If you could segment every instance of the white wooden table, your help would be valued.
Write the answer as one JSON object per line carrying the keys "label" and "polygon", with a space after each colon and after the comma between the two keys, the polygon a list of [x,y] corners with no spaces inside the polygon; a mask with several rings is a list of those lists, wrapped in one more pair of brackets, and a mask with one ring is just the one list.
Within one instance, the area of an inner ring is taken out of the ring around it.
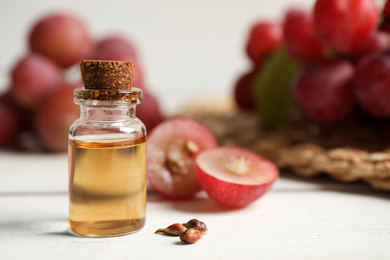
{"label": "white wooden table", "polygon": [[[339,184],[327,178],[308,180],[286,174],[282,175],[267,195],[247,208],[235,211],[225,211],[202,194],[195,200],[174,202],[163,199],[151,190],[148,195],[147,223],[139,233],[116,238],[98,239],[81,238],[69,235],[67,231],[68,203],[67,191],[68,179],[66,155],[38,155],[0,152],[0,260],[17,259],[168,259],[196,260],[243,259],[390,259],[390,193],[378,192],[363,184]],[[95,37],[106,35],[112,31],[123,31],[139,45],[145,67],[147,84],[160,96],[165,94],[166,98],[162,98],[164,110],[173,111],[172,93],[181,93],[191,97],[194,91],[209,95],[210,91],[217,92],[231,90],[233,83],[241,73],[248,69],[249,63],[244,52],[244,46],[250,25],[256,20],[281,18],[285,8],[295,3],[310,7],[314,0],[232,1],[215,0],[211,1],[157,1],[109,1],[115,8],[108,10],[106,4],[98,3],[91,5],[90,1],[24,1],[0,1],[0,30],[3,35],[0,66],[0,91],[8,86],[8,71],[14,63],[27,50],[26,35],[32,23],[45,12],[56,10],[67,10],[79,14],[88,24]],[[177,237],[168,237],[154,234],[155,230],[176,222],[184,222],[192,218],[198,218],[208,225],[209,233],[194,245],[182,245]]]}
{"label": "white wooden table", "polygon": [[[67,192],[67,155],[37,155],[0,152],[0,259],[179,259],[364,259],[390,259],[390,193],[375,191],[363,184],[339,184],[325,177],[308,180],[283,173],[271,191],[260,200],[241,210],[227,211],[218,206],[201,193],[197,199],[187,201],[168,201],[152,191],[148,193],[147,223],[140,232],[122,237],[93,239],[76,237],[69,234],[67,230],[68,203]],[[179,242],[179,238],[153,234],[156,229],[177,222],[185,222],[192,218],[197,218],[205,222],[209,229],[208,234],[195,244],[185,246]]]}

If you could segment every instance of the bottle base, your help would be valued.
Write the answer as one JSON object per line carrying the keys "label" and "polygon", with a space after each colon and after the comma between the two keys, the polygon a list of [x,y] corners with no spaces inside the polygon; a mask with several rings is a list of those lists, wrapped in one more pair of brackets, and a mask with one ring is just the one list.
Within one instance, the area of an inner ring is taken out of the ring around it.
{"label": "bottle base", "polygon": [[69,226],[68,230],[69,234],[80,237],[96,238],[115,237],[129,235],[137,232],[141,230],[145,223],[145,219],[139,219],[135,220],[134,220],[97,221],[93,222],[75,221],[69,220]]}

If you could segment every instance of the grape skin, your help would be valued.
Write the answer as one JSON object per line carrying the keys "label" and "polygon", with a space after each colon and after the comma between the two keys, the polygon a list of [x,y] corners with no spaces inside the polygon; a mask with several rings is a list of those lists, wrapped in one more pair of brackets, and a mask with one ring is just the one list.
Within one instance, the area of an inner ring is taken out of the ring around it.
{"label": "grape skin", "polygon": [[61,72],[57,65],[42,55],[31,53],[17,62],[11,73],[12,86],[11,91],[18,103],[25,108],[34,109],[41,105],[48,95],[57,88],[61,80]]}
{"label": "grape skin", "polygon": [[20,122],[19,114],[16,107],[12,105],[9,100],[9,95],[2,95],[0,98],[0,120],[1,124],[0,131],[0,146],[4,146],[9,144],[15,141],[21,127]]}
{"label": "grape skin", "polygon": [[253,86],[256,74],[256,71],[251,71],[240,76],[235,85],[234,90],[234,95],[235,101],[238,107],[243,110],[247,111],[251,111],[255,110],[255,103],[253,93]]}
{"label": "grape skin", "polygon": [[385,18],[389,18],[390,16],[390,0],[387,0],[382,10],[382,14]]}
{"label": "grape skin", "polygon": [[123,37],[116,35],[111,35],[103,38],[97,42],[93,54],[93,59],[100,60],[107,60],[128,61],[135,61],[137,58],[135,49],[133,44],[128,40]]}
{"label": "grape skin", "polygon": [[136,114],[139,119],[143,122],[148,132],[149,132],[157,125],[163,120],[163,118],[160,107],[158,101],[154,95],[148,91],[143,90],[143,96],[144,98],[143,103],[137,106],[137,110]]}
{"label": "grape skin", "polygon": [[390,55],[387,53],[377,53],[364,58],[358,65],[354,82],[354,88],[358,103],[367,112],[373,116],[378,117],[386,117],[390,116],[390,73],[389,75],[390,67]]}
{"label": "grape skin", "polygon": [[354,106],[355,102],[352,85],[352,81],[354,74],[354,68],[348,61],[339,61],[335,60],[312,64],[306,67],[298,74],[293,86],[293,98],[304,114],[313,121],[323,124],[332,124],[340,121],[347,117],[351,112]]}
{"label": "grape skin", "polygon": [[362,59],[365,57],[375,53],[383,51],[389,48],[390,46],[390,34],[384,31],[378,31],[371,39],[368,43],[367,46],[354,56],[353,58],[357,57],[358,60]]}
{"label": "grape skin", "polygon": [[137,56],[135,47],[133,43],[129,40],[121,36],[117,35],[110,35],[103,38],[97,42],[92,55],[92,58],[96,60],[106,60],[129,61],[134,62],[135,66],[135,71],[133,81],[133,86],[135,87],[144,89],[145,87],[143,80],[143,72],[142,67],[139,61]]}
{"label": "grape skin", "polygon": [[366,46],[376,30],[379,19],[379,14],[374,0],[317,0],[314,7],[314,23],[318,34],[325,43],[335,51],[345,54],[352,54],[358,52]]}
{"label": "grape skin", "polygon": [[264,22],[259,22],[254,25],[253,26],[250,31],[246,46],[246,51],[248,56],[256,66],[260,66],[265,58],[273,52],[280,46],[282,39],[283,35],[282,28],[281,24],[276,22],[262,21]]}
{"label": "grape skin", "polygon": [[300,10],[290,10],[286,15],[284,22],[283,29],[283,40],[284,46],[286,50],[291,56],[303,61],[311,61],[323,59],[325,58],[326,49],[318,37],[315,31],[311,14],[307,12]]}
{"label": "grape skin", "polygon": [[77,18],[64,13],[55,13],[44,17],[35,24],[32,28],[29,35],[29,43],[31,51],[39,53],[48,57],[62,67],[69,67],[73,65],[77,62],[88,57],[92,49],[92,41],[88,33],[86,26]]}
{"label": "grape skin", "polygon": [[73,84],[65,83],[54,92],[40,108],[35,115],[35,124],[40,140],[46,149],[51,152],[63,152],[67,151],[67,142],[69,126],[80,116],[80,107],[73,102],[73,90],[83,85],[74,83]]}

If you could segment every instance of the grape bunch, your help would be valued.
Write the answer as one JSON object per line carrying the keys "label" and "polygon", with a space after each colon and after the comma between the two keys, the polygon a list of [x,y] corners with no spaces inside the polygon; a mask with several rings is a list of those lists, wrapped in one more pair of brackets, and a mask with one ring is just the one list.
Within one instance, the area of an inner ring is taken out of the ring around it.
{"label": "grape bunch", "polygon": [[[320,124],[333,124],[343,121],[359,107],[367,114],[377,118],[390,117],[390,0],[386,2],[383,8],[377,6],[375,0],[316,0],[311,11],[296,8],[288,10],[281,22],[260,21],[253,26],[249,33],[246,47],[247,55],[251,62],[251,69],[243,74],[237,81],[235,85],[234,94],[237,105],[242,110],[251,111],[256,110],[261,111],[266,104],[262,103],[267,97],[259,100],[256,91],[263,94],[276,90],[276,86],[261,84],[262,78],[270,74],[283,76],[283,66],[279,67],[279,71],[265,71],[276,53],[282,51],[291,59],[299,63],[299,68],[288,81],[288,86],[286,90],[292,101],[308,119]],[[279,100],[271,100],[275,103],[273,112],[277,111]],[[259,87],[269,89],[259,91]]]}
{"label": "grape bunch", "polygon": [[79,70],[79,62],[84,59],[131,61],[135,62],[136,70],[133,86],[144,89],[144,103],[140,105],[138,117],[145,123],[147,129],[151,130],[162,118],[158,101],[151,92],[145,86],[142,67],[139,60],[134,43],[122,35],[107,35],[100,39],[93,39],[89,32],[87,27],[79,18],[67,13],[53,13],[42,17],[31,26],[28,35],[28,44],[29,48],[26,52],[14,65],[10,70],[10,80],[9,87],[6,92],[0,95],[0,121],[2,125],[0,132],[0,147],[34,148],[41,147],[37,150],[52,152],[63,152],[67,150],[67,132],[71,123],[79,117],[80,111],[79,106],[73,103],[73,90],[82,86]]}

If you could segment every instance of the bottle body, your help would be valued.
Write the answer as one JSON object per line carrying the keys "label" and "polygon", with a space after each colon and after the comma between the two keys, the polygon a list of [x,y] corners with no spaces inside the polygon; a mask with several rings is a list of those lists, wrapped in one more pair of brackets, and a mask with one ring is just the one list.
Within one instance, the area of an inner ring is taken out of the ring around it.
{"label": "bottle body", "polygon": [[81,101],[81,117],[71,127],[69,133],[69,225],[72,232],[80,236],[95,237],[103,237],[124,235],[138,231],[144,226],[146,214],[146,133],[144,125],[135,116],[135,104],[119,105],[115,102],[105,102]]}

